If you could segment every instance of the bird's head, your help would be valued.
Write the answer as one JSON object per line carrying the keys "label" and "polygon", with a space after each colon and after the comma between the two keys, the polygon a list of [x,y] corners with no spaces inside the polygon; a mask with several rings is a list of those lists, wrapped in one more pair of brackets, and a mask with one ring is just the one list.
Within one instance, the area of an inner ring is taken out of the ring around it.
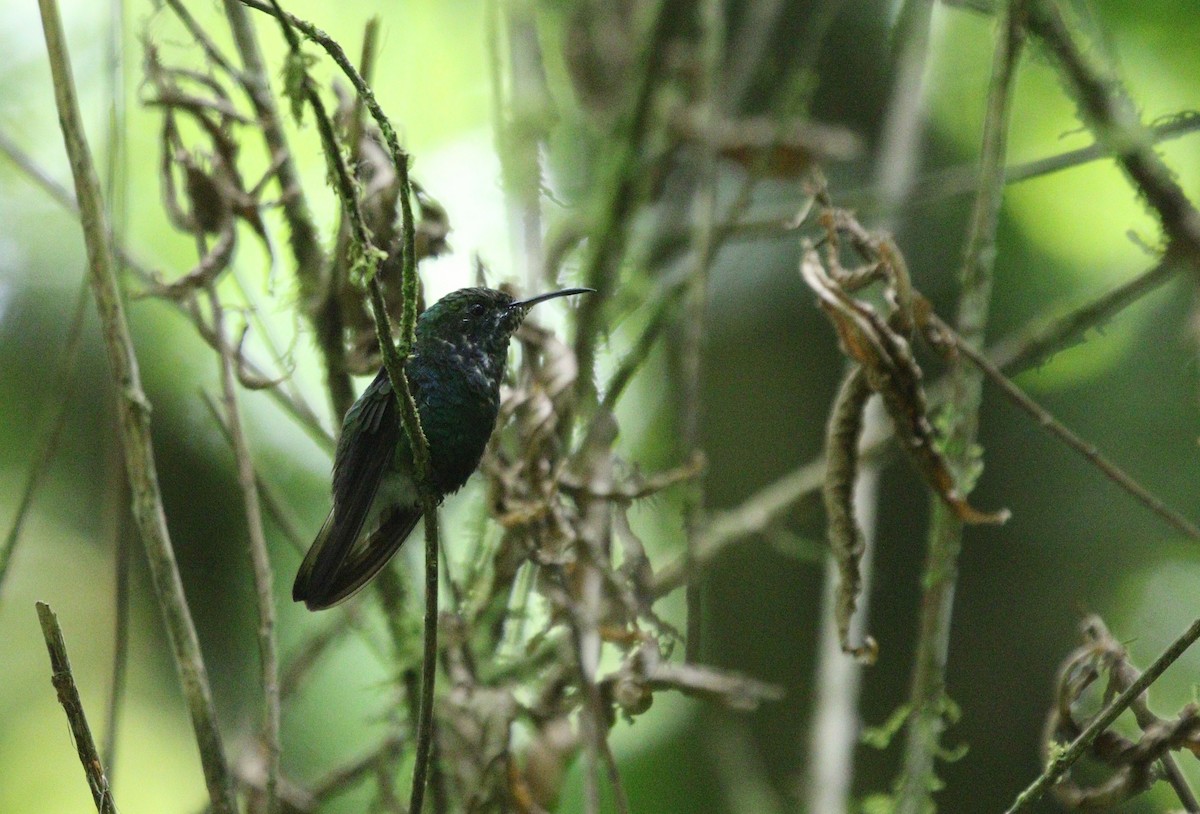
{"label": "bird's head", "polygon": [[507,293],[487,288],[477,287],[461,289],[446,295],[421,314],[417,326],[417,344],[442,341],[457,346],[474,346],[484,348],[487,352],[503,354],[511,337],[534,305],[553,298],[591,292],[590,288],[570,288],[522,300],[516,300]]}

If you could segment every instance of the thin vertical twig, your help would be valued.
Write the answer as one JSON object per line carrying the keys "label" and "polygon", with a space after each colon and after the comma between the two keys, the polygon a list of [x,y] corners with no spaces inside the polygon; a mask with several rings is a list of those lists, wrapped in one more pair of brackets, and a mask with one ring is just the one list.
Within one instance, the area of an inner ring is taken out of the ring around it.
{"label": "thin vertical twig", "polygon": [[1168,505],[1105,456],[1092,444],[1080,437],[1060,422],[1047,410],[1027,395],[979,350],[967,343],[948,326],[939,325],[939,330],[950,338],[957,350],[965,356],[1016,405],[1028,414],[1042,427],[1080,455],[1113,482],[1165,522],[1192,540],[1200,540],[1200,527]]}
{"label": "thin vertical twig", "polygon": [[34,454],[9,531],[0,547],[0,595],[2,595],[7,572],[38,487],[55,455],[66,421],[67,410],[74,392],[76,381],[75,375],[82,343],[82,329],[86,315],[88,296],[88,281],[85,276],[81,283],[63,349],[56,360],[50,379],[47,404],[38,414],[47,416],[44,426],[35,433]]}
{"label": "thin vertical twig", "polygon": [[111,240],[96,172],[82,125],[57,0],[39,0],[61,128],[73,174],[88,257],[88,267],[116,392],[120,434],[133,500],[133,510],[188,705],[213,809],[218,814],[233,814],[237,811],[232,782],[218,728],[207,675],[169,537],[158,481],[150,428],[150,406],[142,389],[138,364],[113,265]]}
{"label": "thin vertical twig", "polygon": [[[719,0],[703,0],[698,9],[700,36],[699,48],[701,65],[698,99],[705,137],[699,144],[698,178],[695,194],[695,224],[693,232],[693,266],[684,290],[679,358],[681,441],[684,455],[691,455],[701,448],[702,408],[703,346],[709,291],[709,277],[717,249],[718,147],[716,132],[721,113],[718,97],[726,43],[724,3]],[[704,627],[704,583],[701,574],[693,568],[696,542],[705,521],[705,492],[702,475],[690,481],[684,498],[683,517],[686,540],[686,563],[688,574],[685,598],[686,612],[685,661],[698,662],[701,656]]]}
{"label": "thin vertical twig", "polygon": [[[832,557],[826,562],[817,662],[817,688],[813,703],[813,722],[808,739],[808,760],[804,788],[807,810],[815,814],[842,814],[849,809],[854,770],[854,755],[860,723],[859,701],[864,665],[844,652],[835,619],[840,571]],[[874,171],[880,193],[880,228],[889,231],[896,228],[898,210],[909,195],[917,177],[923,151],[928,98],[927,68],[931,49],[933,3],[928,0],[912,0],[904,5],[895,27],[895,81],[890,92]],[[863,642],[869,613],[882,461],[879,457],[861,458],[853,489],[853,521],[861,536],[862,553],[858,563],[859,594],[848,630],[850,641]],[[876,437],[889,424],[879,399],[870,399],[862,413],[865,437]]]}
{"label": "thin vertical twig", "polygon": [[[945,721],[945,674],[963,525],[941,499],[933,497],[928,551],[923,573],[923,591],[902,770],[898,783],[896,810],[899,814],[921,814],[929,809],[935,782],[935,762]],[[1004,167],[1008,127],[1018,62],[1025,36],[1023,0],[1012,0],[999,23],[981,147],[979,190],[973,210],[961,274],[958,329],[965,342],[977,347],[982,344],[990,300],[996,234],[1004,187]],[[983,378],[977,370],[959,364],[952,370],[946,445],[960,473],[969,467],[977,430]],[[964,498],[971,484],[963,484]]]}
{"label": "thin vertical twig", "polygon": [[[415,238],[407,157],[400,147],[394,128],[377,104],[373,92],[336,43],[322,33],[322,44],[348,76],[379,126],[392,156],[398,180],[403,250],[401,287],[403,299],[398,347],[377,275],[379,252],[371,243],[356,196],[355,186],[323,103],[307,77],[302,88],[316,120],[324,151],[334,171],[334,185],[349,220],[354,239],[369,264],[368,293],[380,348],[397,403],[404,431],[412,443],[414,462],[423,513],[425,536],[425,593],[423,681],[409,814],[421,814],[428,778],[433,736],[433,700],[437,668],[437,633],[439,576],[438,499],[429,486],[429,448],[404,367],[414,343],[419,283],[416,271]],[[272,0],[269,11],[276,17],[293,54],[300,54],[300,43],[295,31],[296,19],[282,10],[277,0]],[[304,33],[312,38],[318,31],[310,26]]]}
{"label": "thin vertical twig", "polygon": [[278,794],[280,758],[280,705],[278,648],[276,640],[273,577],[263,525],[261,508],[253,459],[245,435],[236,391],[234,351],[230,345],[226,331],[224,309],[214,286],[209,285],[208,296],[220,364],[221,399],[236,464],[239,487],[243,497],[258,614],[257,634],[260,663],[260,681],[263,694],[264,712],[262,735],[266,757],[264,809],[268,814],[275,814],[279,805]]}
{"label": "thin vertical twig", "polygon": [[76,749],[85,773],[99,814],[117,814],[109,783],[104,771],[82,704],[72,671],[61,629],[56,616],[45,602],[36,602],[36,608],[52,666],[52,682],[57,692],[59,701],[63,707],[76,744]]}

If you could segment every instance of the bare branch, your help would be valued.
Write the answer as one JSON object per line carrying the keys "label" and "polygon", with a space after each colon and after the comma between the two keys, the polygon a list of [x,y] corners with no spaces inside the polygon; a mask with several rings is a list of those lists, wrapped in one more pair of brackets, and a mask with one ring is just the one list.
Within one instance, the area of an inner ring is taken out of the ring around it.
{"label": "bare branch", "polygon": [[100,814],[116,814],[116,808],[82,704],[75,682],[62,633],[55,614],[46,603],[37,602],[36,606],[52,667],[52,681],[67,717],[94,801]]}

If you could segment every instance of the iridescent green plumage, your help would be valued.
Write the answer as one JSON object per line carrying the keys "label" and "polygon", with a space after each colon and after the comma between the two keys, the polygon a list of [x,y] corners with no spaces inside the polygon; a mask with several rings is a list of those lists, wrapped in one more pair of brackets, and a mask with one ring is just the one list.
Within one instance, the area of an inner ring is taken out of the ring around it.
{"label": "iridescent green plumage", "polygon": [[[398,409],[386,370],[382,370],[346,414],[335,454],[333,477],[333,507],[299,569],[292,596],[314,610],[330,607],[352,596],[386,564],[422,517],[411,445],[400,423]],[[499,386],[504,374],[509,339],[534,304],[550,298],[585,292],[591,289],[569,289],[519,302],[502,292],[484,288],[466,288],[447,295],[419,316],[414,347],[404,367],[430,448],[431,485],[440,498],[461,488],[478,465],[495,424],[499,406]]]}

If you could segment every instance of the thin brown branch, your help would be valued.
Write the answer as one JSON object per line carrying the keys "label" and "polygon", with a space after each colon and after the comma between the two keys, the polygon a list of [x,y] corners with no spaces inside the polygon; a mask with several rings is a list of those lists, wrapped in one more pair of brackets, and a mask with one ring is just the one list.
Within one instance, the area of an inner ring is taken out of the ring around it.
{"label": "thin brown branch", "polygon": [[[697,541],[694,554],[695,563],[699,566],[705,565],[732,543],[761,532],[777,520],[798,501],[819,491],[825,477],[825,462],[823,458],[806,464],[787,474],[755,493],[735,508],[714,513]],[[681,557],[657,570],[652,593],[657,597],[663,596],[684,584],[687,577],[686,558]]]}
{"label": "thin brown branch", "polygon": [[280,703],[278,646],[276,641],[273,578],[264,529],[253,458],[244,431],[236,392],[234,352],[226,334],[224,308],[214,287],[210,285],[208,291],[214,333],[219,355],[221,387],[226,426],[231,439],[246,518],[258,613],[257,635],[260,661],[260,678],[264,704],[263,739],[266,767],[264,789],[264,810],[269,814],[275,814],[279,805],[278,793],[280,766]]}
{"label": "thin brown branch", "polygon": [[988,351],[987,355],[997,367],[1012,375],[1037,365],[1055,353],[1081,340],[1086,332],[1102,325],[1127,307],[1172,279],[1188,266],[1177,256],[1169,253],[1159,263],[1125,283],[1100,296],[1050,321],[1033,324],[995,343]]}
{"label": "thin brown branch", "polygon": [[345,766],[334,769],[323,779],[312,787],[312,797],[319,802],[324,802],[346,791],[358,782],[370,776],[383,764],[390,763],[398,758],[407,742],[400,738],[389,738],[369,753]]}
{"label": "thin brown branch", "polygon": [[137,361],[113,265],[111,239],[95,169],[84,133],[56,0],[39,0],[60,123],[73,173],[88,257],[89,276],[102,323],[102,331],[117,395],[120,435],[133,497],[133,509],[190,712],[212,806],[216,814],[234,814],[237,809],[231,776],[226,763],[206,672],[169,537],[158,481],[150,429],[150,408],[141,385]]}
{"label": "thin brown branch", "polygon": [[36,602],[36,608],[52,666],[52,682],[57,692],[59,701],[63,707],[76,744],[76,748],[98,811],[102,814],[116,814],[116,808],[82,704],[72,671],[61,629],[55,614],[46,603]]}
{"label": "thin brown branch", "polygon": [[1042,427],[1092,464],[1114,483],[1171,526],[1193,540],[1200,540],[1200,527],[1173,509],[1102,454],[1095,445],[1084,440],[1060,422],[1047,410],[1026,394],[991,361],[982,353],[967,343],[949,326],[934,317],[934,324],[938,332],[952,342],[955,349],[966,357],[1015,404],[1028,414]]}

